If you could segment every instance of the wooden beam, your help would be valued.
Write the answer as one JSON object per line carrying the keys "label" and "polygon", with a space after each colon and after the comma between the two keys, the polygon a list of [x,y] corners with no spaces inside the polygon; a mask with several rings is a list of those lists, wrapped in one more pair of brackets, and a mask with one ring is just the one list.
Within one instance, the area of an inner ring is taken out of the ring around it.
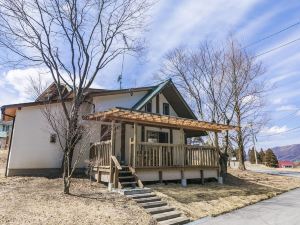
{"label": "wooden beam", "polygon": [[138,127],[137,123],[134,123],[134,138],[133,142],[134,140],[133,153],[133,167],[135,167],[136,163],[136,157],[137,143],[137,125]]}

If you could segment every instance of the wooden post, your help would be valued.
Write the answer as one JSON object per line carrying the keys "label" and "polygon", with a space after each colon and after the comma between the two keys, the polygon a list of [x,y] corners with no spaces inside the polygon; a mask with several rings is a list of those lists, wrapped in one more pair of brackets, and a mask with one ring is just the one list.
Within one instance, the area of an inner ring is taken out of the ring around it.
{"label": "wooden post", "polygon": [[118,180],[119,176],[119,171],[115,166],[114,177],[114,188],[118,188],[119,178]]}
{"label": "wooden post", "polygon": [[162,183],[163,183],[163,180],[162,171],[159,171],[159,182]]}
{"label": "wooden post", "polygon": [[184,166],[185,166],[185,156],[186,154],[184,146],[185,142],[184,141],[184,133],[183,128],[180,128],[180,149],[181,155],[180,153],[181,157],[180,156],[181,160],[181,165]]}
{"label": "wooden post", "polygon": [[200,174],[201,182],[202,186],[204,183],[204,175],[203,170],[200,170]]}
{"label": "wooden post", "polygon": [[134,139],[133,154],[133,166],[135,169],[136,163],[136,159],[137,143],[137,123],[134,123]]}
{"label": "wooden post", "polygon": [[115,122],[114,119],[111,123],[111,155],[115,155]]}

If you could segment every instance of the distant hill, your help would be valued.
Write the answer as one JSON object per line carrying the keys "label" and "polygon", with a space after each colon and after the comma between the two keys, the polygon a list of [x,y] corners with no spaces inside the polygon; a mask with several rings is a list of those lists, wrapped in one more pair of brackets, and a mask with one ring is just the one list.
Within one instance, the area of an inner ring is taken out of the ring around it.
{"label": "distant hill", "polygon": [[293,144],[295,145],[280,146],[272,148],[273,151],[276,155],[279,161],[280,160],[298,161],[300,161],[300,144]]}

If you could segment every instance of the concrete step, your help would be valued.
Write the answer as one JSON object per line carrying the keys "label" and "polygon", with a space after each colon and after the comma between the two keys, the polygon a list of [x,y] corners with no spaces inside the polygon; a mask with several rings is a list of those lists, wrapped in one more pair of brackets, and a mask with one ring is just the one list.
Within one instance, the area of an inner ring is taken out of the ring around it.
{"label": "concrete step", "polygon": [[135,199],[146,198],[150,197],[154,197],[157,195],[153,193],[146,193],[144,194],[134,194],[130,196],[131,198]]}
{"label": "concrete step", "polygon": [[149,197],[136,199],[134,200],[138,203],[142,203],[151,202],[160,201],[161,199],[161,198],[154,196],[156,197]]}
{"label": "concrete step", "polygon": [[181,216],[181,213],[177,211],[169,211],[171,212],[166,212],[153,215],[153,218],[158,221],[163,221],[179,217]]}
{"label": "concrete step", "polygon": [[185,224],[190,222],[191,221],[187,218],[182,216],[180,217],[175,218],[162,221],[158,222],[159,225],[180,225]]}
{"label": "concrete step", "polygon": [[140,207],[141,206],[144,208],[153,208],[158,207],[165,206],[168,204],[165,202],[160,201],[156,201],[154,202],[140,203]]}
{"label": "concrete step", "polygon": [[153,192],[150,190],[152,189],[146,188],[134,188],[136,189],[125,190],[127,189],[123,190],[123,194],[126,195],[130,196],[129,197],[133,195],[140,194],[144,194]]}
{"label": "concrete step", "polygon": [[171,212],[169,211],[174,211],[175,209],[174,207],[166,206],[161,206],[163,207],[150,208],[146,209],[147,212],[153,215],[160,213]]}

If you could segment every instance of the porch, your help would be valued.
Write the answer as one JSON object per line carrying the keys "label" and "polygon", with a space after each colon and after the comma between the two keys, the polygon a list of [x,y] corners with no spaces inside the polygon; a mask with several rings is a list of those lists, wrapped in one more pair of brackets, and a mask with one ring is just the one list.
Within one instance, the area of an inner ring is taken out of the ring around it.
{"label": "porch", "polygon": [[116,108],[108,111],[95,113],[84,117],[84,119],[97,121],[100,123],[110,123],[110,138],[107,140],[101,140],[91,144],[90,153],[90,160],[92,163],[92,169],[96,174],[97,180],[109,183],[109,187],[118,188],[122,188],[128,185],[143,187],[142,181],[180,180],[200,178],[203,183],[204,178],[213,177],[218,177],[219,169],[219,152],[218,147],[200,145],[195,143],[191,144],[187,144],[187,136],[198,132],[220,132],[224,130],[235,129],[235,127],[189,119],[143,112],[120,108]]}

